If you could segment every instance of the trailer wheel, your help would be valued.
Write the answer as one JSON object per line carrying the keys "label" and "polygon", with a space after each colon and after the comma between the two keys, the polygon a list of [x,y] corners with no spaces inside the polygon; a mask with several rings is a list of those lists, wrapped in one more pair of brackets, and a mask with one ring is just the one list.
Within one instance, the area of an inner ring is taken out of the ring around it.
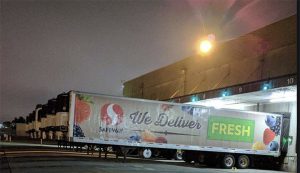
{"label": "trailer wheel", "polygon": [[229,154],[228,154],[224,156],[222,162],[223,167],[228,169],[232,168],[235,164],[235,157],[233,155]]}
{"label": "trailer wheel", "polygon": [[152,154],[152,153],[151,149],[147,148],[142,150],[142,154],[143,158],[147,159],[151,158]]}
{"label": "trailer wheel", "polygon": [[248,156],[246,155],[240,155],[238,158],[237,165],[239,168],[244,169],[248,168],[248,167],[250,164],[250,160]]}

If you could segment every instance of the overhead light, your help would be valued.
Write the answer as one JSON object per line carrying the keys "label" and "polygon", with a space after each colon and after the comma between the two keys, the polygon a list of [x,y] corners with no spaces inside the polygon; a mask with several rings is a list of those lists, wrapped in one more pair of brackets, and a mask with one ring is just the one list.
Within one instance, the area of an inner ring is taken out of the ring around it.
{"label": "overhead light", "polygon": [[227,92],[223,92],[222,94],[222,98],[223,97],[227,96]]}
{"label": "overhead light", "polygon": [[222,97],[229,96],[230,94],[228,90],[226,90],[222,92]]}
{"label": "overhead light", "polygon": [[297,94],[296,91],[274,91],[276,92],[272,92],[270,98],[272,99],[279,98],[292,97],[296,97]]}
{"label": "overhead light", "polygon": [[286,102],[295,102],[297,100],[296,97],[284,97],[286,98],[281,98],[271,99],[270,101],[271,103]]}
{"label": "overhead light", "polygon": [[248,106],[252,106],[255,104],[239,103],[238,101],[234,100],[230,100],[214,99],[210,99],[212,100],[207,100],[192,102],[187,103],[189,104],[198,105],[210,107],[213,107],[217,109],[223,108],[234,109],[243,109]]}
{"label": "overhead light", "polygon": [[199,101],[199,98],[196,96],[192,96],[191,101],[194,102]]}
{"label": "overhead light", "polygon": [[270,89],[270,84],[269,83],[265,83],[262,88],[262,90],[266,91],[266,90]]}
{"label": "overhead light", "polygon": [[210,53],[214,46],[215,40],[215,36],[214,34],[210,34],[208,35],[204,38],[200,40],[199,41],[197,44],[197,50],[199,54],[204,55],[208,55],[206,54]]}
{"label": "overhead light", "polygon": [[208,40],[203,40],[200,44],[200,51],[204,53],[206,53],[210,51],[212,47],[212,43]]}
{"label": "overhead light", "polygon": [[249,104],[243,103],[239,103],[239,104],[225,105],[224,104],[223,108],[233,109],[237,109],[240,110],[245,109],[245,108],[250,106],[254,106],[256,104]]}
{"label": "overhead light", "polygon": [[272,92],[271,96],[268,98],[270,98],[270,102],[274,103],[279,102],[292,102],[297,100],[297,96],[296,98],[297,92],[295,91],[283,90],[285,91],[278,91]]}

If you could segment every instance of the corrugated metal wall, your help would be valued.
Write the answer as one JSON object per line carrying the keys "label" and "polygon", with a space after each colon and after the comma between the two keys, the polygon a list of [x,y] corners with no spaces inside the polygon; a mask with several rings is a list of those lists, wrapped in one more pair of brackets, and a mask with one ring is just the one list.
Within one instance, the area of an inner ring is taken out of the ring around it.
{"label": "corrugated metal wall", "polygon": [[297,60],[296,33],[296,15],[270,25],[251,33],[247,34],[236,39],[222,43],[218,43],[215,47],[211,55],[204,57],[199,55],[186,58],[178,62],[154,71],[124,83],[124,88],[123,92],[124,96],[140,98],[144,98],[158,100],[162,100],[185,95],[241,84],[291,74],[295,74],[297,70],[296,64]]}

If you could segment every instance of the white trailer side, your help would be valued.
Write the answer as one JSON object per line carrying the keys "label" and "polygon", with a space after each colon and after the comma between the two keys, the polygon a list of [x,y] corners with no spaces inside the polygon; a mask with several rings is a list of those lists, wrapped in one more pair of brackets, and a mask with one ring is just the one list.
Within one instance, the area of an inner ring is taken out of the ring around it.
{"label": "white trailer side", "polygon": [[216,109],[208,107],[148,100],[109,96],[72,91],[70,94],[69,127],[69,134],[70,140],[76,142],[112,145],[151,148],[176,149],[196,151],[234,153],[271,156],[280,157],[280,148],[282,116],[275,114],[256,112],[252,112],[223,109]]}

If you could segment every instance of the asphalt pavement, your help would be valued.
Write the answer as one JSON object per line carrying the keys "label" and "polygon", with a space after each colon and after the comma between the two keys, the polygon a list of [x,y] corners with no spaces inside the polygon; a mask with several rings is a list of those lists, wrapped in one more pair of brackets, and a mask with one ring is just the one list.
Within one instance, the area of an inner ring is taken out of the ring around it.
{"label": "asphalt pavement", "polygon": [[58,150],[56,146],[52,145],[50,146],[35,144],[33,145],[29,144],[0,142],[1,147],[0,150],[1,161],[0,170],[1,173],[67,173],[83,173],[81,172],[88,173],[160,173],[158,172],[167,173],[219,173],[247,173],[251,172],[260,173],[269,173],[273,172],[280,173],[281,171],[262,170],[252,169],[224,169],[208,168],[202,165],[187,164],[182,161],[153,159],[149,160],[132,157],[127,157],[127,160],[124,162],[123,158],[116,159],[114,154],[109,154],[107,159],[99,158],[98,153],[90,154],[89,155],[85,152],[77,152],[65,150]]}

